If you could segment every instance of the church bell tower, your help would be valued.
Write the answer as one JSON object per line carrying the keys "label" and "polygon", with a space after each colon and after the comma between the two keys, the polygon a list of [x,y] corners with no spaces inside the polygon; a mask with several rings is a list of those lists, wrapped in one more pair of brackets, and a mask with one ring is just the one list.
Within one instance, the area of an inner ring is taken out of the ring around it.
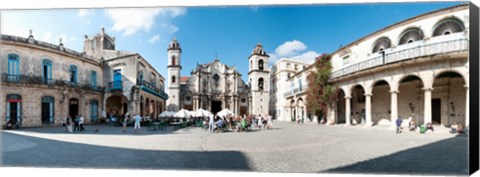
{"label": "church bell tower", "polygon": [[261,114],[263,116],[267,115],[269,112],[269,85],[270,78],[269,80],[270,72],[268,66],[269,61],[269,57],[264,50],[262,44],[257,44],[249,58],[249,80],[252,98],[251,103],[251,114],[257,115]]}
{"label": "church bell tower", "polygon": [[174,38],[169,45],[168,50],[167,48],[168,54],[168,77],[169,81],[168,82],[168,89],[167,87],[169,97],[167,101],[167,110],[172,111],[177,111],[181,108],[179,108],[180,104],[180,76],[181,68],[182,68],[180,63],[181,59],[181,50],[180,45],[175,38]]}

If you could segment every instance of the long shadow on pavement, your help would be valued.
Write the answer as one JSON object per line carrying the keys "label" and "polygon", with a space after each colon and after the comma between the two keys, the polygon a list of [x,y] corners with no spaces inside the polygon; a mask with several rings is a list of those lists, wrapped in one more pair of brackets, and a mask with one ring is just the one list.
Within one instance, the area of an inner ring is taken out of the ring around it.
{"label": "long shadow on pavement", "polygon": [[331,169],[320,172],[335,173],[348,173],[352,174],[357,173],[394,174],[402,174],[443,175],[468,175],[468,136],[457,136],[455,137],[418,147],[398,152],[390,155],[356,163],[351,165]]}
{"label": "long shadow on pavement", "polygon": [[[152,150],[143,150],[100,146],[74,143],[38,138],[2,132],[2,166],[19,167],[29,167],[92,168],[142,169],[203,170],[245,171],[251,171],[248,161],[245,155],[237,151],[206,151],[202,150],[196,151],[174,151]],[[36,145],[33,147],[16,149],[9,147],[8,141],[5,141],[6,136],[10,136],[10,142],[20,140],[27,142],[32,142]]]}
{"label": "long shadow on pavement", "polygon": [[[37,133],[60,134],[83,134],[106,135],[135,135],[139,136],[152,135],[173,134],[177,134],[188,133],[193,129],[200,128],[191,126],[183,128],[178,128],[171,126],[167,126],[166,129],[160,130],[159,129],[155,130],[150,129],[148,126],[142,126],[140,133],[135,133],[133,127],[131,126],[126,127],[126,133],[121,132],[123,130],[121,126],[117,126],[105,124],[99,124],[97,125],[85,125],[86,130],[81,132],[77,131],[70,133],[66,133],[66,127],[62,126],[42,127],[33,127],[10,130],[8,131],[32,132]],[[98,129],[98,131],[94,130]]]}

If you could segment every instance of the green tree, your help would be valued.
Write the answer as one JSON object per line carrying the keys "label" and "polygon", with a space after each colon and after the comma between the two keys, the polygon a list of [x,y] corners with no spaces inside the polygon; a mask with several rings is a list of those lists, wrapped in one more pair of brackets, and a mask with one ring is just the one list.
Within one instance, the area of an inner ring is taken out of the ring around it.
{"label": "green tree", "polygon": [[339,89],[328,81],[330,77],[333,68],[331,62],[331,56],[329,55],[323,54],[315,59],[314,68],[307,76],[308,83],[308,87],[306,91],[307,95],[306,100],[307,111],[316,115],[320,114],[323,115],[327,115],[329,108],[333,108],[337,99]]}

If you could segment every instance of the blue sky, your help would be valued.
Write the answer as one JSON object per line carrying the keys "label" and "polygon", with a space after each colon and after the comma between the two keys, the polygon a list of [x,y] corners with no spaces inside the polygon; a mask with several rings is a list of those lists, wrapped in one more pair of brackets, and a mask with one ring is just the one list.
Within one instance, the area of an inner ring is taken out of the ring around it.
{"label": "blue sky", "polygon": [[176,37],[182,48],[182,76],[188,76],[197,63],[208,63],[214,60],[216,55],[225,64],[236,67],[242,74],[243,79],[247,81],[248,65],[248,58],[255,45],[260,42],[271,57],[271,63],[283,57],[307,61],[312,61],[318,54],[333,52],[341,45],[346,45],[366,35],[392,24],[423,13],[455,5],[462,2],[445,2],[439,3],[423,2],[421,3],[393,3],[359,4],[272,6],[193,7],[118,9],[85,9],[37,10],[15,10],[3,11],[1,15],[1,33],[19,36],[27,37],[29,29],[33,29],[33,34],[36,39],[57,44],[61,36],[65,47],[79,51],[83,51],[83,36],[97,34],[102,26],[110,36],[116,37],[116,49],[137,52],[145,58],[167,79],[167,47],[172,38]]}

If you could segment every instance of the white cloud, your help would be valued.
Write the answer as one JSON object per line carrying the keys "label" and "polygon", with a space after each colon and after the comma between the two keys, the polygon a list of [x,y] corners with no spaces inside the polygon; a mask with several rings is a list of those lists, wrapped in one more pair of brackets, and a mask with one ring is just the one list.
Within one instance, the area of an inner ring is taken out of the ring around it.
{"label": "white cloud", "polygon": [[319,54],[314,51],[308,51],[304,53],[303,54],[291,57],[289,58],[293,59],[303,61],[310,63],[313,63],[316,57],[317,57],[321,54]]}
{"label": "white cloud", "polygon": [[[148,8],[138,8],[134,9],[112,9],[106,10],[106,14],[113,20],[113,24],[112,31],[123,31],[123,36],[128,36],[133,34],[141,30],[148,31],[155,25],[155,20],[156,16],[160,15],[166,19],[173,18],[186,13],[185,8],[154,8],[156,9]],[[178,30],[178,27],[174,28],[174,32]]]}
{"label": "white cloud", "polygon": [[58,43],[60,41],[58,41],[61,37],[62,41],[62,42],[65,46],[69,46],[69,44],[70,44],[75,41],[76,41],[76,38],[72,36],[68,35],[64,33],[60,33],[62,34],[56,35],[56,39]]}
{"label": "white cloud", "polygon": [[287,41],[277,47],[274,53],[269,53],[270,59],[270,63],[274,63],[278,60],[282,58],[286,58],[303,61],[305,62],[312,63],[316,57],[320,55],[317,52],[309,50],[310,51],[304,51],[308,48],[307,47],[303,42],[296,40],[292,40],[294,41]]}
{"label": "white cloud", "polygon": [[78,17],[80,17],[93,16],[95,14],[93,9],[80,9],[77,14]]}
{"label": "white cloud", "polygon": [[41,37],[41,41],[42,41],[54,44],[59,44],[60,40],[60,37],[62,40],[62,44],[63,42],[64,46],[69,46],[67,45],[72,44],[72,42],[76,41],[76,38],[65,33],[61,33],[61,34],[54,35],[50,32],[46,32],[45,34],[44,32],[42,39]]}
{"label": "white cloud", "polygon": [[51,44],[52,34],[51,32],[47,32],[45,33],[44,34],[42,40],[46,42],[50,42]]}
{"label": "white cloud", "polygon": [[304,50],[308,47],[307,46],[301,42],[296,40],[292,40],[294,41],[288,41],[277,47],[275,51],[278,55],[287,56],[295,55]]}
{"label": "white cloud", "polygon": [[148,41],[150,43],[154,43],[160,40],[160,36],[158,34],[156,35],[151,37]]}

